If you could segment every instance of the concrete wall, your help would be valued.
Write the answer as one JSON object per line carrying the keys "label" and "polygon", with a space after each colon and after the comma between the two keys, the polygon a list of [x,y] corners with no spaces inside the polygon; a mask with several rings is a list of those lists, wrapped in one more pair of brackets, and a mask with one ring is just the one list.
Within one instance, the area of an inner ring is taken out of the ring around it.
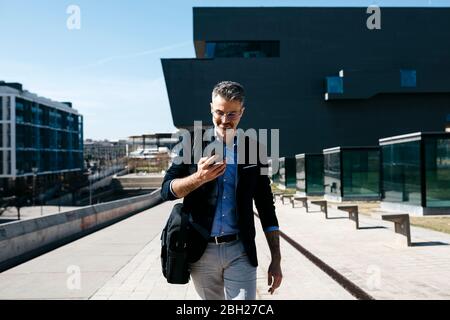
{"label": "concrete wall", "polygon": [[144,195],[96,205],[58,214],[41,217],[33,219],[9,223],[0,226],[0,272],[28,260],[62,245],[75,240],[127,217],[157,205],[162,202],[160,195],[160,188],[149,195]]}
{"label": "concrete wall", "polygon": [[114,177],[115,188],[126,189],[138,189],[140,188],[155,189],[160,187],[162,183],[164,177],[161,173],[161,175],[152,175],[139,177],[135,175],[127,175],[119,177]]}

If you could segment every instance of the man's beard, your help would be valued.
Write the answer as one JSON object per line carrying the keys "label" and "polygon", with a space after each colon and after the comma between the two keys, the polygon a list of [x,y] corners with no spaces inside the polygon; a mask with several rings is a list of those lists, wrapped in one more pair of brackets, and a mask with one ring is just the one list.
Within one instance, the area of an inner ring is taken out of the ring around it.
{"label": "man's beard", "polygon": [[[220,137],[220,138],[225,139],[227,140],[235,135],[236,130],[232,127],[230,126],[229,128],[228,126],[225,128],[218,126],[216,126],[216,131]],[[228,132],[228,136],[227,134]]]}

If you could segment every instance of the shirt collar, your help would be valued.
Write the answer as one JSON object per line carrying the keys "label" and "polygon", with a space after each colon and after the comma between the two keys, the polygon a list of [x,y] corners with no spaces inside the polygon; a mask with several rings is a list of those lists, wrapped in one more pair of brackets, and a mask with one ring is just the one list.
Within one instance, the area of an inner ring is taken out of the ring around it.
{"label": "shirt collar", "polygon": [[[238,138],[239,130],[236,130],[236,132],[233,139],[234,139],[234,146],[237,146]],[[215,139],[219,139],[216,129],[215,127],[214,129],[214,137]]]}

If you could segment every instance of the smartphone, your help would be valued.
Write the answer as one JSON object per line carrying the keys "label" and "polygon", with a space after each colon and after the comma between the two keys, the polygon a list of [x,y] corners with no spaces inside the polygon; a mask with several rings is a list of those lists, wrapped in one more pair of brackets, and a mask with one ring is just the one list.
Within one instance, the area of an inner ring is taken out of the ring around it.
{"label": "smartphone", "polygon": [[[226,157],[224,152],[222,155],[222,159],[220,160],[216,160],[212,165],[211,163],[210,167],[223,164],[223,163]],[[215,149],[211,152],[211,156],[217,155],[216,154]]]}

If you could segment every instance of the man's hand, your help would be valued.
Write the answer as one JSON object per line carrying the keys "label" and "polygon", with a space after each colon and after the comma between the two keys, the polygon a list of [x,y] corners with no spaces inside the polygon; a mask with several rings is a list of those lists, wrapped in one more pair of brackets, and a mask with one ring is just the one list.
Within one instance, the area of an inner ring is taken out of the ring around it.
{"label": "man's hand", "polygon": [[174,193],[177,198],[182,198],[186,196],[190,193],[198,188],[202,185],[210,181],[215,179],[224,173],[226,168],[226,161],[220,164],[213,164],[221,157],[217,156],[213,156],[209,157],[205,157],[200,159],[197,166],[197,172],[187,177],[179,179],[174,179],[172,185],[172,189]]}
{"label": "man's hand", "polygon": [[278,287],[279,288],[281,284],[283,278],[281,269],[280,260],[276,260],[275,262],[273,259],[269,267],[268,274],[268,285],[271,286],[268,291],[272,295]]}
{"label": "man's hand", "polygon": [[280,248],[279,241],[279,230],[273,230],[275,231],[265,232],[265,235],[271,252],[272,260],[268,272],[268,285],[271,286],[268,291],[273,294],[277,288],[281,285],[282,279],[282,273],[280,264],[281,260]]}
{"label": "man's hand", "polygon": [[197,165],[197,169],[196,176],[201,182],[203,184],[213,180],[225,173],[226,167],[226,159],[221,163],[214,163],[220,159],[219,155],[214,155],[210,157],[204,157],[200,159]]}

